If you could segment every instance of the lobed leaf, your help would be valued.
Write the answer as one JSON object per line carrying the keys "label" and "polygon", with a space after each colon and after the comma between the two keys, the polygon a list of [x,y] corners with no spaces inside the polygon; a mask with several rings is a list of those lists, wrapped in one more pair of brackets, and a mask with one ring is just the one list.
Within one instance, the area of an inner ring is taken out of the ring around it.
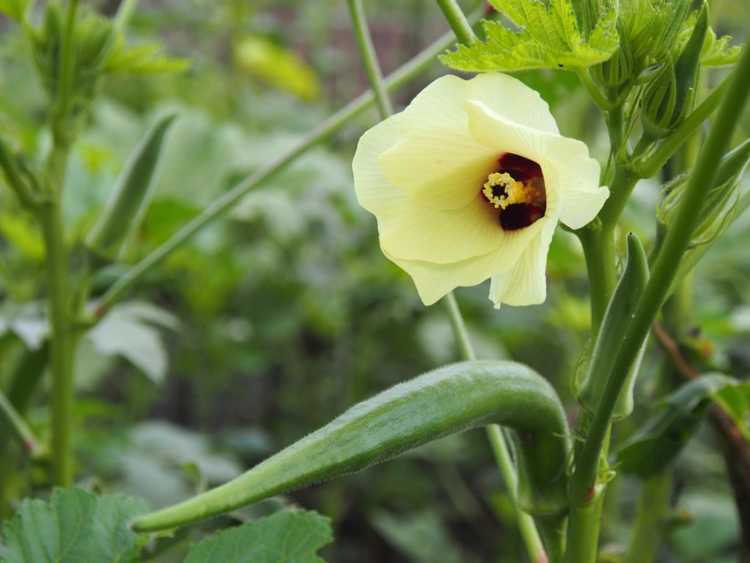
{"label": "lobed leaf", "polygon": [[493,0],[493,5],[504,14],[519,29],[513,29],[501,22],[482,21],[486,39],[467,45],[459,45],[455,51],[442,55],[441,60],[447,65],[458,70],[478,72],[499,71],[511,71],[540,68],[585,68],[609,59],[617,47],[619,41],[616,26],[617,16],[615,8],[611,3],[603,3],[601,14],[587,37],[580,29],[571,0],[553,0],[548,3],[542,0],[529,0],[522,2],[514,0]]}
{"label": "lobed leaf", "polygon": [[126,563],[138,561],[139,546],[136,534],[126,525],[130,519],[148,510],[145,502],[140,499],[120,495],[98,496],[80,489],[55,489],[49,501],[27,499],[22,502],[14,517],[5,523],[2,530],[2,542],[4,547],[0,547],[0,560],[4,563]]}
{"label": "lobed leaf", "polygon": [[270,516],[246,523],[238,527],[220,532],[196,544],[190,551],[184,563],[325,563],[315,554],[319,549],[332,541],[332,532],[329,519],[313,511],[283,510]]}

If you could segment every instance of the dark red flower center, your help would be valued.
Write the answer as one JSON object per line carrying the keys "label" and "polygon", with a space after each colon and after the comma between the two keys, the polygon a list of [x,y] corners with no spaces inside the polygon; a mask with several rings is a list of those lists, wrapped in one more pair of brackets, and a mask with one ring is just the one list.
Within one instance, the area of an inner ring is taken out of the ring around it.
{"label": "dark red flower center", "polygon": [[482,192],[494,211],[498,213],[498,219],[502,228],[507,231],[522,229],[532,224],[544,216],[546,211],[546,194],[544,177],[540,165],[534,161],[513,153],[505,153],[498,160],[498,170],[489,175],[487,181],[483,184]]}

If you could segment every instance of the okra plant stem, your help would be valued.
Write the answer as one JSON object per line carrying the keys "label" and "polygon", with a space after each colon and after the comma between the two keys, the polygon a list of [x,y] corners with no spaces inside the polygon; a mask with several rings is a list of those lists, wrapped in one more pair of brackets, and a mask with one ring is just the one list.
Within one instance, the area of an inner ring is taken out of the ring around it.
{"label": "okra plant stem", "polygon": [[73,365],[75,339],[70,312],[70,293],[69,264],[62,213],[62,198],[68,158],[72,141],[73,131],[69,118],[73,100],[75,60],[74,34],[78,0],[69,0],[67,8],[66,21],[61,51],[59,84],[51,118],[53,145],[46,163],[44,182],[46,195],[37,212],[45,245],[48,292],[48,304],[51,333],[51,352],[52,391],[51,404],[52,453],[52,471],[55,484],[66,487],[73,483],[73,462],[71,450],[73,409],[74,402]]}
{"label": "okra plant stem", "polygon": [[[704,195],[705,186],[711,185],[716,174],[717,164],[727,149],[731,138],[750,92],[750,49],[745,47],[733,75],[731,82],[719,108],[718,113],[692,173],[674,221],[670,226],[655,262],[650,279],[639,302],[631,322],[624,328],[622,344],[616,355],[610,377],[575,466],[571,482],[571,500],[574,506],[585,505],[596,482],[599,459],[610,427],[612,412],[628,372],[629,367],[650,327],[668,292],[701,211],[701,199]],[[576,561],[576,563],[590,563],[587,561]]]}

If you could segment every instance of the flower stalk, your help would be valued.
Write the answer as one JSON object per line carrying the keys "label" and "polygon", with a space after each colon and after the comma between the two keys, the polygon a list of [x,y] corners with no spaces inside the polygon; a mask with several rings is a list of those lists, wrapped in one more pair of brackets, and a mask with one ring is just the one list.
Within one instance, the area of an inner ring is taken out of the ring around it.
{"label": "flower stalk", "polygon": [[464,44],[469,44],[476,41],[476,36],[469,22],[463,13],[456,0],[437,0],[437,2],[451,28],[460,42]]}
{"label": "flower stalk", "polygon": [[[547,559],[543,544],[532,517],[519,508],[517,494],[518,477],[505,438],[500,427],[496,424],[491,424],[486,427],[486,433],[493,450],[501,476],[508,490],[515,509],[518,526],[529,554],[534,563],[541,562]],[[382,120],[393,115],[393,106],[383,81],[377,57],[372,43],[361,0],[348,0],[355,34],[362,59],[366,69],[372,92],[375,96]],[[476,357],[463,317],[453,292],[449,292],[444,298],[455,337],[464,360],[473,361]],[[458,40],[464,40],[457,33]]]}

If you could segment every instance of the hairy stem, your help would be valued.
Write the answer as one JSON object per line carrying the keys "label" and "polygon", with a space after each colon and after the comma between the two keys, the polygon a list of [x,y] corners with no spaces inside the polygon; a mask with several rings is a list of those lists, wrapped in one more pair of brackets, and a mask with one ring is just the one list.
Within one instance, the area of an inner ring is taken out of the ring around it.
{"label": "hairy stem", "polygon": [[701,200],[704,194],[704,186],[711,185],[716,174],[716,164],[729,146],[729,142],[750,93],[750,50],[746,47],[738,64],[728,90],[723,100],[706,142],[703,146],[674,221],[671,225],[656,259],[650,279],[639,302],[632,320],[624,329],[622,344],[615,357],[611,374],[600,402],[598,406],[571,480],[571,500],[575,506],[586,504],[589,493],[595,485],[598,463],[611,422],[612,412],[627,375],[629,367],[661,306],[668,293],[682,257],[701,212]]}
{"label": "hairy stem", "polygon": [[[73,475],[71,452],[71,441],[73,406],[72,350],[71,328],[69,311],[68,256],[65,244],[59,195],[51,194],[51,200],[44,203],[39,212],[46,252],[46,259],[48,294],[48,304],[51,332],[50,358],[51,362],[52,382],[51,414],[53,479],[57,485],[68,486],[72,483]],[[54,176],[59,182],[64,174],[64,168],[55,172]],[[65,157],[56,150],[57,155],[53,154],[52,161],[61,160]],[[52,165],[56,170],[61,165]]]}

